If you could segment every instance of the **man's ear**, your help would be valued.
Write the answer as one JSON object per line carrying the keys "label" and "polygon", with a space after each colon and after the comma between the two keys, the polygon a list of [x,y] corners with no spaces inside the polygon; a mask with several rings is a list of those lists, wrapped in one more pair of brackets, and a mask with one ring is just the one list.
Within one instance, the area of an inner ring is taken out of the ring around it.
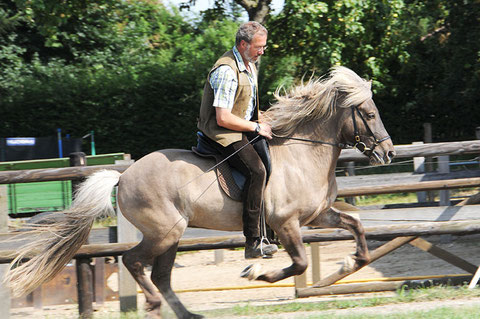
{"label": "man's ear", "polygon": [[245,40],[241,40],[240,45],[241,48],[245,50],[247,48],[248,44]]}

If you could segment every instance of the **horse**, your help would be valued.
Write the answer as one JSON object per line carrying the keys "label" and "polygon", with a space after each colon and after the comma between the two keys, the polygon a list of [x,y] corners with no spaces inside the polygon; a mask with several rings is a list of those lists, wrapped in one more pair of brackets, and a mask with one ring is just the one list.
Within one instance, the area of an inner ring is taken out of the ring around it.
{"label": "horse", "polygon": [[[123,173],[111,170],[98,171],[87,178],[78,188],[71,206],[55,223],[36,227],[32,230],[45,234],[37,240],[20,249],[4,279],[16,296],[30,292],[44,282],[54,277],[71,259],[87,238],[94,220],[103,215],[113,213],[111,198],[112,191],[117,184],[117,202],[123,216],[142,232],[143,238],[138,245],[124,253],[122,261],[145,294],[147,310],[150,317],[160,317],[161,294],[179,318],[202,318],[203,316],[188,311],[171,288],[171,273],[180,239],[187,226],[228,231],[242,231],[242,203],[231,199],[219,188],[216,173],[210,169],[216,164],[211,160],[199,157],[189,150],[165,149],[148,154],[133,164]],[[390,164],[395,154],[392,142],[382,122],[377,108],[372,98],[371,83],[344,66],[332,67],[324,77],[310,79],[288,90],[277,90],[275,94],[277,101],[262,115],[272,126],[274,137],[269,143],[271,159],[271,174],[264,193],[264,220],[276,234],[279,241],[291,258],[292,264],[282,269],[247,274],[249,278],[271,283],[302,273],[306,270],[308,262],[301,234],[301,226],[348,229],[353,235],[356,242],[353,268],[360,268],[369,262],[369,254],[363,228],[359,220],[333,207],[337,192],[335,173],[336,163],[342,149],[349,145],[356,148],[368,156],[372,165]],[[151,275],[145,273],[145,266],[152,266]],[[38,252],[31,260],[32,251]]]}

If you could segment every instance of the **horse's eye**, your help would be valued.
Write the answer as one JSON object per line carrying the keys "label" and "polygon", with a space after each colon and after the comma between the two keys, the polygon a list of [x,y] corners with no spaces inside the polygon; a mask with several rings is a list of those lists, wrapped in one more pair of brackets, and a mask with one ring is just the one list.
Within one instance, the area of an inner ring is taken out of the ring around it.
{"label": "horse's eye", "polygon": [[375,113],[373,112],[367,114],[368,119],[374,119],[375,117]]}

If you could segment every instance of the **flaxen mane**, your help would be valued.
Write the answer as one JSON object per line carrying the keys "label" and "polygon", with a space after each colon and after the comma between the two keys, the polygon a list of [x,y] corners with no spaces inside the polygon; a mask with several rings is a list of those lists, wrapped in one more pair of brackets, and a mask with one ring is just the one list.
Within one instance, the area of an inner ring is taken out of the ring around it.
{"label": "flaxen mane", "polygon": [[[353,105],[359,105],[372,98],[371,83],[363,79],[350,69],[341,66],[337,66],[332,68],[327,76],[316,79],[311,79],[308,83],[297,86],[293,88],[285,95],[280,95],[278,89],[275,95],[278,102],[270,107],[265,115],[272,126],[272,130],[279,136],[286,136],[291,135],[294,129],[303,123],[317,119],[326,119],[334,113],[335,107],[349,107]],[[339,103],[337,103],[338,92],[344,93],[345,98]]]}

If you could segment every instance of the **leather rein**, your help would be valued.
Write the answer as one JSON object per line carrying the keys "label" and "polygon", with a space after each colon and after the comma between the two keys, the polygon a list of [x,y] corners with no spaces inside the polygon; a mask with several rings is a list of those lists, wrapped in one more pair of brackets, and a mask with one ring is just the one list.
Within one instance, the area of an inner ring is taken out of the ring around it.
{"label": "leather rein", "polygon": [[[379,139],[377,139],[375,135],[369,126],[367,122],[359,110],[357,106],[351,106],[352,114],[352,119],[354,130],[354,144],[350,143],[335,143],[317,140],[308,139],[304,138],[288,137],[284,137],[276,136],[278,138],[308,142],[312,143],[329,145],[337,147],[343,149],[354,148],[358,150],[362,154],[368,151],[372,151],[381,143],[392,138],[388,135]],[[374,141],[372,148],[367,147],[365,143],[361,141],[360,135],[357,126],[355,113],[357,113],[363,122],[367,130],[371,137],[373,137]]]}

